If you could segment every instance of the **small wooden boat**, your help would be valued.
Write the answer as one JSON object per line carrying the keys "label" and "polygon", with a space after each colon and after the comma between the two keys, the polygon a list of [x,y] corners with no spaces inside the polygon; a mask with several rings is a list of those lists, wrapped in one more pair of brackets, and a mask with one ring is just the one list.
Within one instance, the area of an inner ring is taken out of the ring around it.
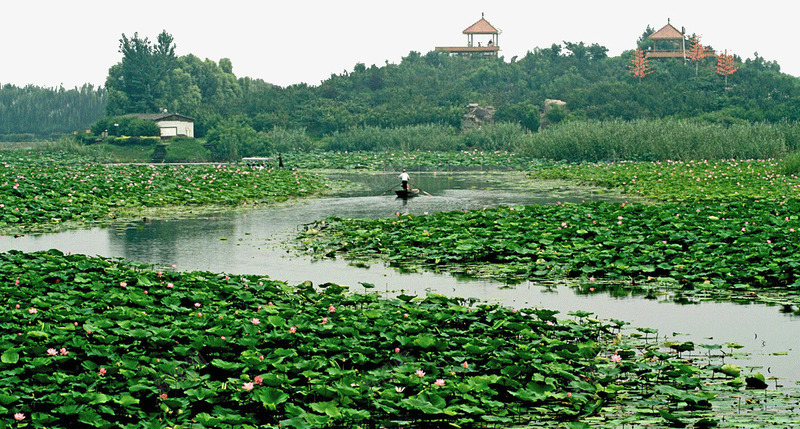
{"label": "small wooden boat", "polygon": [[395,192],[398,198],[402,198],[405,199],[414,197],[418,195],[419,195],[420,191],[419,189],[414,189],[406,190],[402,189],[400,190],[396,190]]}

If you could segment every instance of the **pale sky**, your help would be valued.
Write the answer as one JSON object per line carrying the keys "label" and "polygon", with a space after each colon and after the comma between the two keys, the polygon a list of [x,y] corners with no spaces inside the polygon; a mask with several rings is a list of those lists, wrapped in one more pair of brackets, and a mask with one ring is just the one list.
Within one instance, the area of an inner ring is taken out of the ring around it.
{"label": "pale sky", "polygon": [[382,66],[387,62],[396,64],[412,50],[424,54],[439,46],[466,46],[467,38],[461,32],[483,16],[501,32],[498,45],[505,60],[564,41],[607,46],[611,57],[633,48],[648,24],[657,31],[670,20],[673,26],[701,36],[703,44],[750,59],[756,52],[768,61],[777,61],[784,73],[800,77],[800,47],[794,31],[797,18],[792,1],[765,0],[745,3],[737,0],[648,1],[644,0],[563,0],[491,1],[411,0],[388,2],[369,0],[310,1],[234,0],[208,2],[180,0],[109,1],[105,0],[0,0],[0,84],[77,87],[87,83],[103,86],[110,67],[122,59],[118,51],[120,35],[146,37],[153,41],[163,29],[174,37],[177,56],[193,54],[202,59],[231,58],[235,76],[259,78],[282,87],[302,82],[315,86],[332,75],[352,70],[357,63]]}

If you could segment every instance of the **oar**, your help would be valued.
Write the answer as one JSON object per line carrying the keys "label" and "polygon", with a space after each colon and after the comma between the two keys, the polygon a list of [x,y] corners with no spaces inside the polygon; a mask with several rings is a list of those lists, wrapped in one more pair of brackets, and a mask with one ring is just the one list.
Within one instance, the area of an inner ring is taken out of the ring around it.
{"label": "oar", "polygon": [[420,193],[421,192],[426,195],[428,196],[432,196],[430,197],[434,196],[430,194],[425,191],[420,189]]}
{"label": "oar", "polygon": [[392,191],[392,188],[388,189],[387,191],[385,191],[381,194],[378,196],[382,196],[384,195],[388,192]]}

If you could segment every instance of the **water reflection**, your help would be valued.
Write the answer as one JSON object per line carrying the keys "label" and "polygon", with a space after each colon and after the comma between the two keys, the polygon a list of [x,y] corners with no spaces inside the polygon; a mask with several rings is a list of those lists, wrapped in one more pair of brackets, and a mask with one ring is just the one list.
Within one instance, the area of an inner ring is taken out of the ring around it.
{"label": "water reflection", "polygon": [[[392,217],[398,212],[416,214],[452,210],[477,209],[502,205],[533,204],[553,204],[558,201],[581,202],[609,197],[590,190],[584,192],[549,186],[518,188],[516,183],[486,174],[413,174],[411,184],[434,195],[402,200],[388,193],[380,196],[397,179],[394,173],[339,176],[357,183],[340,192],[346,196],[292,202],[273,206],[173,220],[158,220],[36,236],[0,237],[0,251],[14,249],[32,251],[55,248],[68,252],[124,258],[164,266],[175,264],[178,269],[265,275],[294,284],[309,280],[315,283],[332,282],[351,286],[352,290],[360,291],[359,282],[373,283],[380,293],[390,295],[399,292],[422,295],[431,292],[518,307],[537,307],[559,310],[564,318],[569,311],[583,310],[593,312],[596,317],[629,321],[632,327],[650,327],[677,341],[693,341],[698,344],[741,343],[753,355],[750,361],[734,362],[740,365],[760,365],[765,376],[778,376],[788,385],[800,378],[800,363],[795,357],[796,338],[800,337],[800,321],[774,307],[725,303],[703,303],[699,305],[678,305],[663,297],[652,299],[626,294],[580,293],[562,286],[545,286],[528,283],[511,286],[486,280],[462,279],[446,274],[428,273],[401,273],[377,263],[367,269],[356,267],[341,259],[316,261],[289,251],[286,245],[303,225],[330,216],[361,218]],[[625,197],[610,197],[622,201]]]}

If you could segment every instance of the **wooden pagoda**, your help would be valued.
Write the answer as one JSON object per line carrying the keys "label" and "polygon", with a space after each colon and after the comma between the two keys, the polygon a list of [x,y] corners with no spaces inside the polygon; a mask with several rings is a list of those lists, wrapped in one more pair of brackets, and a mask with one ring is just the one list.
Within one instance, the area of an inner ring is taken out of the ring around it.
{"label": "wooden pagoda", "polygon": [[663,27],[649,36],[648,38],[652,43],[652,49],[646,52],[646,58],[686,58],[686,52],[684,31],[680,31],[670,24],[668,18],[668,23]]}
{"label": "wooden pagoda", "polygon": [[[478,56],[497,57],[499,50],[499,31],[486,20],[482,15],[481,19],[461,32],[467,36],[467,46],[457,47],[435,47],[435,51],[446,52],[452,55],[463,56]],[[477,41],[477,47],[475,44],[475,35],[486,36],[491,36],[483,45],[481,41]]]}

